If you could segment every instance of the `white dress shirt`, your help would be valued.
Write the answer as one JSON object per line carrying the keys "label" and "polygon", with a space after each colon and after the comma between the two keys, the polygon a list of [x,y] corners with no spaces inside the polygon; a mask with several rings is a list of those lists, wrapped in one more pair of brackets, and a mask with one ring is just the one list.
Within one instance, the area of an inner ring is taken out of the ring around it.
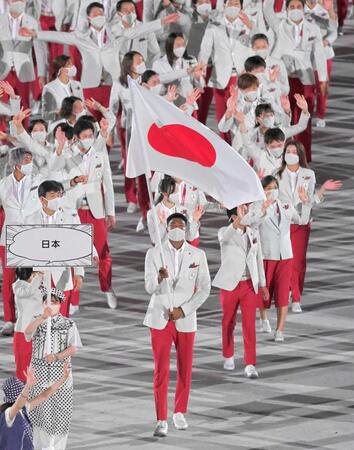
{"label": "white dress shirt", "polygon": [[302,21],[298,24],[293,24],[294,39],[298,48],[299,44],[300,46],[302,35],[303,21]]}
{"label": "white dress shirt", "polygon": [[44,210],[42,208],[41,212],[43,220],[43,223],[48,225],[55,224],[56,224],[57,210],[54,214],[50,215],[46,214]]}
{"label": "white dress shirt", "polygon": [[73,95],[73,93],[70,81],[70,79],[68,83],[64,84],[59,78],[57,78],[58,81],[63,88],[67,94],[68,98],[69,97]]}
{"label": "white dress shirt", "polygon": [[288,169],[286,169],[290,179],[291,190],[294,195],[295,191],[299,172],[299,170],[295,171],[291,171]]}
{"label": "white dress shirt", "polygon": [[105,41],[105,27],[104,27],[99,31],[92,27],[91,28],[91,36],[94,41],[98,46],[100,49],[103,48]]}
{"label": "white dress shirt", "polygon": [[89,149],[86,153],[82,154],[82,158],[85,169],[85,175],[89,175],[90,171],[91,164],[92,158],[91,159],[92,153]]}
{"label": "white dress shirt", "polygon": [[[250,245],[249,238],[246,232],[243,230],[239,228],[236,228],[236,232],[240,235],[241,235],[242,241],[242,245],[246,253],[247,256],[249,248]],[[251,277],[250,276],[249,270],[246,263],[245,268],[241,278],[242,281],[247,280]]]}
{"label": "white dress shirt", "polygon": [[27,177],[24,177],[20,180],[18,182],[12,173],[13,185],[13,193],[14,195],[17,199],[20,204],[22,204],[24,197],[24,188],[25,178]]}
{"label": "white dress shirt", "polygon": [[41,0],[41,15],[49,16],[53,16],[53,11],[50,4],[49,0]]}
{"label": "white dress shirt", "polygon": [[13,40],[16,40],[18,35],[18,33],[21,23],[23,15],[24,14],[21,14],[17,17],[15,18],[13,17],[9,14],[8,16],[10,29],[11,35]]}
{"label": "white dress shirt", "polygon": [[184,243],[180,249],[178,249],[174,248],[170,242],[168,242],[168,246],[170,250],[171,258],[172,262],[172,266],[174,270],[173,276],[173,280],[176,280],[178,277],[181,265],[183,254],[185,248],[185,244]]}

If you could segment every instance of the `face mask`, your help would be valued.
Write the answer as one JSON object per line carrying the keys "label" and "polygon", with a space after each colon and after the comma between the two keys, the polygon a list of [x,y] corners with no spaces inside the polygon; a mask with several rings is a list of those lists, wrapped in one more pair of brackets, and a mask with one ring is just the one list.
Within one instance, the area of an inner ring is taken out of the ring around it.
{"label": "face mask", "polygon": [[18,15],[23,13],[25,9],[25,3],[21,1],[17,1],[10,4],[9,5],[9,12],[14,14],[18,14]]}
{"label": "face mask", "polygon": [[257,100],[258,98],[258,89],[257,91],[253,91],[246,93],[244,93],[244,97],[246,101],[251,102],[253,102]]}
{"label": "face mask", "polygon": [[75,65],[72,66],[68,68],[66,68],[67,72],[67,76],[70,77],[75,77],[77,73],[77,69]]}
{"label": "face mask", "polygon": [[186,234],[185,230],[183,230],[179,228],[175,228],[168,230],[167,234],[168,238],[172,241],[181,241],[185,240],[185,234]]}
{"label": "face mask", "polygon": [[261,49],[257,50],[254,50],[254,54],[257,56],[259,56],[263,58],[264,59],[266,59],[267,58],[269,54],[269,50],[267,49]]}
{"label": "face mask", "polygon": [[287,15],[290,20],[294,22],[298,22],[304,19],[304,13],[302,9],[291,9],[293,10],[289,10]]}
{"label": "face mask", "polygon": [[271,189],[273,190],[269,190],[268,193],[269,197],[268,198],[274,201],[279,197],[279,190],[277,189]]}
{"label": "face mask", "polygon": [[159,95],[160,95],[160,94],[162,90],[162,84],[160,83],[156,85],[150,88],[150,89],[154,94]]}
{"label": "face mask", "polygon": [[28,163],[30,164],[21,165],[21,169],[20,170],[23,175],[28,176],[26,175],[31,175],[33,168],[33,163]]}
{"label": "face mask", "polygon": [[289,165],[295,165],[299,163],[299,156],[296,154],[290,153],[286,153],[285,156],[285,162]]}
{"label": "face mask", "polygon": [[91,148],[94,142],[94,138],[88,138],[80,140],[81,147],[85,149],[87,151]]}
{"label": "face mask", "polygon": [[234,18],[239,14],[240,10],[240,8],[239,7],[231,6],[230,7],[226,7],[224,11],[225,16],[230,18]]}
{"label": "face mask", "polygon": [[196,9],[199,14],[203,16],[206,16],[210,14],[212,9],[211,5],[206,3],[205,4],[201,4],[196,6]]}
{"label": "face mask", "polygon": [[45,142],[47,134],[45,131],[35,131],[31,133],[33,140],[40,143]]}
{"label": "face mask", "polygon": [[187,47],[177,47],[179,48],[174,48],[173,51],[174,55],[178,58],[182,58],[185,52],[186,48]]}
{"label": "face mask", "polygon": [[60,207],[61,208],[63,201],[64,200],[60,197],[61,198],[56,198],[49,200],[47,200],[47,208],[53,211],[57,211]]}
{"label": "face mask", "polygon": [[90,17],[90,21],[91,25],[98,29],[100,29],[105,25],[105,21],[106,21],[105,17],[102,15],[103,16],[98,16],[91,18]]}
{"label": "face mask", "polygon": [[132,13],[127,14],[122,16],[122,20],[126,23],[130,25],[133,25],[135,22],[137,17],[135,13],[132,12]]}
{"label": "face mask", "polygon": [[283,152],[283,147],[274,147],[276,148],[268,149],[268,150],[272,156],[273,155],[276,158],[278,158],[282,156]]}
{"label": "face mask", "polygon": [[273,128],[275,123],[275,118],[274,116],[270,116],[268,117],[264,117],[266,118],[262,119],[262,125],[267,128]]}
{"label": "face mask", "polygon": [[146,71],[146,67],[145,62],[143,62],[139,64],[135,67],[135,72],[140,75],[141,75]]}
{"label": "face mask", "polygon": [[173,3],[175,3],[179,5],[184,5],[185,4],[185,0],[173,0]]}

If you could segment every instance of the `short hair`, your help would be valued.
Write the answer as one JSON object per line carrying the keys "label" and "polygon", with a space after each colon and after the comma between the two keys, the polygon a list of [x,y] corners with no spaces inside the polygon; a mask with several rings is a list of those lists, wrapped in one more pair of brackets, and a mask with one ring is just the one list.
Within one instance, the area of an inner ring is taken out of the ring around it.
{"label": "short hair", "polygon": [[[286,0],[286,8],[288,8],[291,2],[295,0]],[[302,3],[303,7],[305,7],[305,0],[296,0],[299,1]]]}
{"label": "short hair", "polygon": [[99,8],[103,10],[104,12],[104,5],[100,3],[96,2],[92,2],[87,6],[86,11],[87,16],[89,16],[93,8]]}
{"label": "short hair", "polygon": [[154,76],[159,74],[156,71],[149,69],[142,74],[141,81],[142,83],[146,83]]}
{"label": "short hair", "polygon": [[85,120],[78,120],[74,126],[73,130],[73,134],[79,137],[82,132],[86,130],[90,130],[94,133],[95,133],[95,129],[93,124],[91,121]]}
{"label": "short hair", "polygon": [[63,55],[58,55],[52,62],[52,67],[53,71],[52,75],[52,79],[55,79],[60,69],[64,67],[71,58],[70,56],[62,54]]}
{"label": "short hair", "polygon": [[73,137],[73,127],[68,124],[64,122],[62,122],[55,126],[52,133],[54,137],[55,136],[56,130],[61,127],[62,133],[63,131],[65,135],[68,140],[71,140]]}
{"label": "short hair", "polygon": [[[243,0],[240,0],[241,9],[243,6]],[[226,0],[222,1],[224,2],[224,4],[228,1]]]}
{"label": "short hair", "polygon": [[278,141],[282,142],[285,141],[285,135],[283,131],[279,128],[271,128],[267,130],[264,135],[264,140],[265,144],[268,144],[274,141]]}
{"label": "short hair", "polygon": [[64,192],[64,188],[62,184],[61,183],[54,180],[46,180],[39,185],[38,190],[38,197],[46,197],[46,194],[50,192],[54,192],[59,193]]}
{"label": "short hair", "polygon": [[266,68],[266,63],[264,59],[260,56],[259,55],[255,55],[248,58],[246,60],[244,64],[244,69],[245,67],[246,72],[251,72],[256,69],[261,67]]}
{"label": "short hair", "polygon": [[273,176],[272,175],[268,175],[264,177],[261,182],[262,183],[262,187],[265,188],[273,182],[277,182],[276,183],[279,188],[279,183],[277,179]]}
{"label": "short hair", "polygon": [[116,11],[119,12],[121,11],[122,7],[123,4],[125,3],[129,3],[134,5],[134,6],[136,10],[136,5],[134,1],[132,0],[119,0],[116,5]]}
{"label": "short hair", "polygon": [[259,86],[259,81],[256,76],[253,75],[249,73],[244,73],[239,76],[237,83],[238,88],[242,90],[247,89],[254,86],[258,88]]}
{"label": "short hair", "polygon": [[48,125],[46,121],[40,118],[39,118],[31,121],[29,126],[28,131],[30,133],[32,132],[35,125],[38,124],[42,124],[45,128],[47,132],[48,130]]}
{"label": "short hair", "polygon": [[61,107],[59,113],[60,118],[68,119],[73,113],[73,106],[76,101],[82,101],[82,99],[78,97],[74,96],[68,96],[70,97],[65,97],[62,101]]}
{"label": "short hair", "polygon": [[257,40],[265,40],[269,45],[269,40],[267,36],[265,34],[261,33],[256,33],[258,34],[253,35],[251,39],[251,44],[252,48],[254,44]]}
{"label": "short hair", "polygon": [[184,214],[180,213],[176,212],[178,213],[174,213],[168,216],[166,221],[167,225],[168,226],[171,221],[175,219],[180,219],[185,222],[186,226],[188,224],[188,220],[186,216]]}
{"label": "short hair", "polygon": [[9,164],[12,168],[16,166],[16,165],[20,165],[26,154],[28,154],[32,155],[32,152],[30,151],[26,148],[15,148],[11,150],[9,158]]}
{"label": "short hair", "polygon": [[22,280],[28,280],[32,274],[33,272],[33,268],[27,267],[17,267],[16,270],[16,275],[17,279]]}
{"label": "short hair", "polygon": [[260,103],[262,104],[258,104],[255,109],[255,116],[257,117],[261,115],[263,113],[274,113],[274,111],[270,103]]}

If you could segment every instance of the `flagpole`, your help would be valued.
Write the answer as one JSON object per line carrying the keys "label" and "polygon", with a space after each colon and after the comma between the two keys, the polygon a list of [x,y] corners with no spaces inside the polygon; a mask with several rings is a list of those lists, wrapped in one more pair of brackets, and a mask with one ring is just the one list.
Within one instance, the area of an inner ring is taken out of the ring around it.
{"label": "flagpole", "polygon": [[[46,306],[49,307],[51,306],[51,270],[47,269],[45,271],[45,285],[47,293]],[[44,353],[48,356],[51,352],[51,316],[49,316],[47,320],[47,329],[45,341],[45,349]]]}
{"label": "flagpole", "polygon": [[[156,228],[157,243],[160,253],[163,268],[167,268],[165,256],[163,250],[162,244],[162,240],[159,225],[159,220],[152,193],[150,180],[151,172],[150,165],[148,160],[144,143],[144,139],[142,135],[141,129],[137,124],[135,115],[134,111],[136,110],[135,107],[134,94],[131,93],[132,108],[133,114],[133,118],[140,142],[141,147],[145,165],[146,169],[145,171],[145,175],[148,193],[152,214],[155,230]],[[171,289],[170,285],[166,279],[168,300],[169,302],[169,308],[172,313],[173,310],[173,306]],[[132,85],[136,81],[131,81],[130,77],[128,77],[128,84],[130,89],[132,89]]]}

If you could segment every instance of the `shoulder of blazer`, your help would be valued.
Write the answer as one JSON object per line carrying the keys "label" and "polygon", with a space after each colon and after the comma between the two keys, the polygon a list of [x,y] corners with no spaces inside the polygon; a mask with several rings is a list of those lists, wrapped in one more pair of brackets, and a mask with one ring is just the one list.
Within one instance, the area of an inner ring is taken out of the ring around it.
{"label": "shoulder of blazer", "polygon": [[185,249],[184,251],[189,253],[191,255],[197,255],[200,257],[206,254],[205,253],[203,250],[202,250],[198,248],[193,246],[187,242],[185,242]]}
{"label": "shoulder of blazer", "polygon": [[304,176],[311,176],[309,177],[315,176],[315,172],[312,169],[308,168],[304,168],[300,167],[299,174],[303,175],[302,176],[306,175]]}

